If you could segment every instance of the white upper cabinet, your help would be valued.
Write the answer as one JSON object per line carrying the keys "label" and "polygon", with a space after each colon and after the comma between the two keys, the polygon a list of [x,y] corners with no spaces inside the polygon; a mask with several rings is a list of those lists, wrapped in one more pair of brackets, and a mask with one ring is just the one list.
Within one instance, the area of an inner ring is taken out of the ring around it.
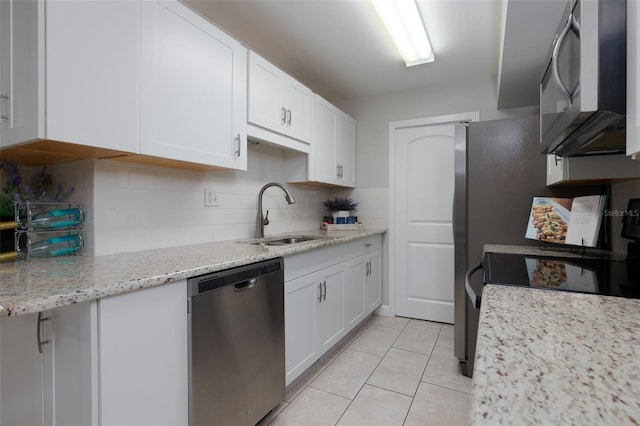
{"label": "white upper cabinet", "polygon": [[593,184],[598,183],[604,184],[614,182],[617,180],[625,180],[640,178],[640,163],[631,159],[623,154],[613,155],[602,155],[567,157],[558,157],[552,154],[547,156],[547,186],[579,184],[589,183]]}
{"label": "white upper cabinet", "polygon": [[0,116],[0,146],[3,150],[3,157],[21,164],[49,164],[91,157],[117,157],[124,161],[206,170],[220,168],[246,170],[247,74],[247,50],[238,42],[178,1],[105,0],[68,1],[7,0],[0,2]]}
{"label": "white upper cabinet", "polygon": [[136,152],[138,145],[138,110],[139,2],[130,0],[80,2],[7,0],[0,3],[1,52],[0,57],[0,89],[2,93],[2,122],[0,126],[0,146],[6,147],[42,139],[77,143],[86,146]]}
{"label": "white upper cabinet", "polygon": [[249,136],[267,142],[287,148],[303,152],[310,152],[313,133],[313,94],[310,89],[306,87],[255,53],[249,51],[249,105],[248,110]]}
{"label": "white upper cabinet", "polygon": [[141,106],[142,115],[141,154],[235,169],[246,170],[246,87],[247,51],[241,44],[183,5],[175,1],[142,1]]}
{"label": "white upper cabinet", "polygon": [[[322,183],[332,186],[347,187],[356,187],[356,124],[355,120],[317,94],[315,95],[314,142],[313,151],[308,158],[307,181]],[[290,180],[299,181],[301,176],[292,176]],[[296,159],[292,159],[292,167],[295,171],[294,163]]]}
{"label": "white upper cabinet", "polygon": [[627,102],[626,135],[627,141],[626,153],[636,159],[640,154],[640,83],[639,79],[640,67],[640,32],[638,28],[640,24],[640,7],[637,1],[631,1],[627,3]]}

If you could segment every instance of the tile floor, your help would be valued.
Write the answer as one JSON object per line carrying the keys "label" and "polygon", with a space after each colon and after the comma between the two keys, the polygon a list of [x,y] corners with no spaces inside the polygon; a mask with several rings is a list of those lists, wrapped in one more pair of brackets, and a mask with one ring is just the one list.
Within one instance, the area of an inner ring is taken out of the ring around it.
{"label": "tile floor", "polygon": [[466,425],[470,404],[471,380],[460,373],[457,360],[453,354],[453,325],[395,317],[374,316],[349,340],[336,349],[327,357],[317,362],[303,378],[289,389],[282,403],[260,422],[260,426],[294,425],[298,426],[319,425],[355,425],[378,426],[405,425]]}

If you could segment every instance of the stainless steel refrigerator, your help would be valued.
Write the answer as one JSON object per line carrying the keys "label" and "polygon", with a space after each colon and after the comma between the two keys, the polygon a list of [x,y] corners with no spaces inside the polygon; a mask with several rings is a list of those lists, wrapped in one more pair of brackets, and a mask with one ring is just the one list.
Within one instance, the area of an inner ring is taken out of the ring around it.
{"label": "stainless steel refrigerator", "polygon": [[[546,155],[540,154],[539,141],[539,120],[537,116],[527,117],[461,124],[456,127],[455,156],[454,231],[455,257],[454,316],[454,353],[460,360],[463,374],[472,376],[479,312],[469,302],[465,290],[465,273],[472,265],[481,262],[484,244],[538,245],[538,242],[524,238],[533,196],[571,196],[601,193],[602,189],[598,186],[561,188],[552,190],[546,187]],[[475,274],[474,279],[481,286],[482,274]]]}

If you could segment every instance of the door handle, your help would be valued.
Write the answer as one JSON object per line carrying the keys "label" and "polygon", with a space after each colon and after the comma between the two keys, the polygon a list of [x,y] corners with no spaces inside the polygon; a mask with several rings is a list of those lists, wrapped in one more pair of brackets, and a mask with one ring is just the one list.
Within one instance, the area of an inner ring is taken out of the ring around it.
{"label": "door handle", "polygon": [[234,291],[238,292],[245,291],[252,289],[256,285],[257,281],[257,278],[253,278],[239,283],[234,284]]}
{"label": "door handle", "polygon": [[482,262],[475,265],[465,273],[465,286],[466,292],[472,304],[475,309],[479,309],[481,302],[481,297],[478,296],[473,289],[470,283],[470,279],[473,274],[479,270],[483,268]]}
{"label": "door handle", "polygon": [[323,300],[326,301],[327,290],[326,289],[326,281],[327,280],[323,281]]}
{"label": "door handle", "polygon": [[322,287],[322,282],[319,282],[318,285],[319,292],[318,301],[320,304],[322,301],[323,294]]}
{"label": "door handle", "polygon": [[281,123],[283,126],[286,122],[286,115],[287,115],[285,107],[281,107]]}
{"label": "door handle", "polygon": [[287,125],[290,126],[291,126],[292,118],[292,114],[290,109],[287,109],[286,113],[287,117]]}
{"label": "door handle", "polygon": [[580,39],[580,25],[577,21],[572,13],[570,13],[567,21],[557,40],[552,53],[552,70],[554,79],[556,84],[566,97],[572,102],[574,97],[579,90],[579,83],[573,91],[570,91],[562,79],[561,79],[558,60],[560,48],[564,43],[569,31],[573,31],[576,36]]}

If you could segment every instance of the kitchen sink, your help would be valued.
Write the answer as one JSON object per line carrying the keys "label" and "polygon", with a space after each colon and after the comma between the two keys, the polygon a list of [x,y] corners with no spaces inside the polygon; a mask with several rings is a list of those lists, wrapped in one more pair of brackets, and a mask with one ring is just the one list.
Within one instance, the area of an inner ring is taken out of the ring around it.
{"label": "kitchen sink", "polygon": [[254,245],[279,246],[283,246],[305,242],[330,238],[325,236],[293,236],[291,237],[280,238],[274,239],[263,239],[248,241],[245,242]]}
{"label": "kitchen sink", "polygon": [[302,242],[316,240],[322,237],[301,236],[303,237],[290,237],[273,240],[266,241],[262,244],[269,245],[284,245],[300,243]]}

